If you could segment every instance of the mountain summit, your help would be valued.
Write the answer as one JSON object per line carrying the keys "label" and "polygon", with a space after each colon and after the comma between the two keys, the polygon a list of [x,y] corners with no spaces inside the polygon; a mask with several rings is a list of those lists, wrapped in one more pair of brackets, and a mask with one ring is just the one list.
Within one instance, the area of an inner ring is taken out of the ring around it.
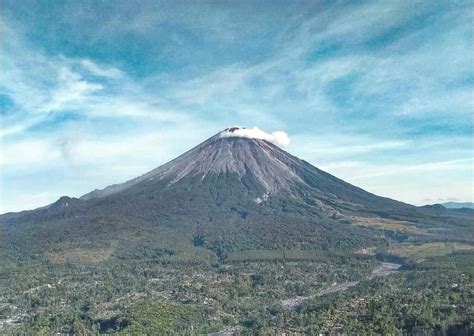
{"label": "mountain summit", "polygon": [[[145,183],[157,180],[166,182],[166,186],[170,187],[184,179],[197,178],[205,184],[206,177],[224,175],[231,176],[241,181],[250,177],[256,180],[258,187],[266,193],[274,193],[280,190],[289,190],[293,183],[304,183],[297,173],[297,167],[303,163],[298,159],[290,155],[272,143],[273,136],[256,128],[252,129],[241,127],[231,127],[220,132],[177,158],[162,166],[133,180],[124,183],[111,186],[102,190],[94,191],[81,197],[83,199],[98,198],[118,192],[140,183]],[[280,132],[275,132],[277,136],[283,137]]]}
{"label": "mountain summit", "polygon": [[[268,134],[256,128],[231,127],[220,132],[173,160],[135,179],[86,194],[79,199],[63,197],[52,205],[35,210],[0,216],[0,226],[9,244],[17,249],[26,244],[25,250],[31,251],[31,257],[71,247],[88,250],[102,246],[113,246],[112,256],[123,259],[157,253],[157,259],[169,254],[181,260],[199,255],[206,260],[226,258],[235,251],[260,249],[337,250],[356,250],[369,246],[387,245],[387,240],[407,239],[408,233],[421,239],[451,222],[463,223],[469,219],[454,216],[452,211],[416,207],[369,193],[329,174],[290,154],[276,144],[285,145],[289,140],[283,132]],[[443,239],[448,239],[455,234],[443,228]]]}
{"label": "mountain summit", "polygon": [[313,196],[323,201],[336,204],[343,202],[356,206],[360,204],[370,205],[388,202],[390,206],[402,204],[397,202],[378,197],[353,186],[335,177],[320,170],[306,162],[290,154],[275,144],[277,137],[283,138],[287,135],[282,132],[276,132],[271,135],[257,128],[250,129],[243,127],[231,127],[225,129],[173,160],[139,177],[123,183],[110,186],[102,190],[96,190],[81,197],[84,200],[101,198],[120,192],[124,192],[130,188],[144,188],[149,185],[155,185],[158,190],[176,189],[183,185],[187,188],[201,188],[206,185],[227,182],[222,188],[229,188],[237,182],[245,187],[247,195],[255,195],[253,199],[259,202],[270,197],[286,197],[290,195],[294,198],[308,201]]}

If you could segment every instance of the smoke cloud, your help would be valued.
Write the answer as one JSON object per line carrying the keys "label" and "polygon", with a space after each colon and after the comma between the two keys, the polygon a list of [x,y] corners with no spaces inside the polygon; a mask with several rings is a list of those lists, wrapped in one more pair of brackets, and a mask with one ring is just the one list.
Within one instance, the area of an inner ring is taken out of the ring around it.
{"label": "smoke cloud", "polygon": [[232,127],[221,132],[221,137],[242,137],[247,138],[260,139],[268,141],[273,143],[278,146],[286,148],[290,143],[291,141],[289,137],[285,132],[281,131],[277,131],[270,133],[265,132],[257,127],[250,128],[240,127]]}

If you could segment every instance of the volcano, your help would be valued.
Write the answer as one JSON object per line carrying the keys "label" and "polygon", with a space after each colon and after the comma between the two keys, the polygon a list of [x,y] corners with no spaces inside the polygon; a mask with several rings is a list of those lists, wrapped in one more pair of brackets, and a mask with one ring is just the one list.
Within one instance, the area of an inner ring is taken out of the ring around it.
{"label": "volcano", "polygon": [[356,250],[370,246],[388,245],[392,240],[417,239],[432,235],[434,231],[443,228],[443,239],[457,239],[446,227],[453,223],[466,225],[472,217],[445,209],[421,208],[372,194],[333,176],[290,154],[254,129],[231,127],[222,131],[173,160],[141,176],[124,183],[93,191],[79,198],[63,197],[53,204],[36,210],[1,216],[2,239],[1,246],[5,250],[11,247],[28,251],[28,259],[46,255],[52,250],[76,248],[82,250],[107,246],[111,248],[111,257],[126,259],[152,255],[157,258],[174,257],[180,259],[223,260],[236,251],[281,249],[294,250]]}
{"label": "volcano", "polygon": [[[311,198],[321,201],[329,206],[354,207],[372,207],[376,204],[384,204],[388,207],[411,208],[405,204],[373,195],[349,184],[331,175],[288,153],[272,142],[261,138],[248,136],[244,127],[231,127],[220,132],[189,151],[166,164],[139,177],[124,183],[110,186],[102,190],[96,190],[81,197],[82,200],[98,199],[118,193],[138,191],[152,187],[165,193],[167,189],[175,191],[185,185],[185,190],[207,188],[211,189],[218,184],[229,192],[240,193],[243,186],[242,200],[254,200],[257,204],[270,198],[290,197],[308,204],[312,203]],[[235,184],[240,184],[240,188],[235,188]]]}

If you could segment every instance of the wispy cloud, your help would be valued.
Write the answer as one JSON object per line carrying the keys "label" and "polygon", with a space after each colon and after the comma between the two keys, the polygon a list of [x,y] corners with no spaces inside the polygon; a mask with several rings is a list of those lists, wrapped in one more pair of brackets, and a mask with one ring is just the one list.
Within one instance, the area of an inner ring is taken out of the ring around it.
{"label": "wispy cloud", "polygon": [[88,98],[104,88],[102,85],[86,81],[83,77],[76,73],[65,67],[59,69],[57,84],[57,88],[51,92],[51,100],[42,108],[47,112],[56,111],[61,109],[70,108],[76,106],[82,106]]}
{"label": "wispy cloud", "polygon": [[380,162],[373,163],[362,161],[338,161],[322,165],[321,168],[347,181],[363,188],[371,192],[418,205],[440,203],[449,200],[455,200],[474,201],[473,191],[474,161],[473,156],[454,160],[425,162],[413,164],[409,162],[401,163]]}
{"label": "wispy cloud", "polygon": [[405,175],[419,172],[424,173],[428,173],[434,171],[441,171],[457,169],[463,169],[472,167],[474,160],[474,158],[466,158],[446,161],[436,162],[430,162],[421,164],[409,165],[411,164],[403,165],[398,165],[380,166],[376,167],[376,171],[359,175],[347,177],[348,180],[353,181],[362,179],[366,179],[374,177],[394,175]]}
{"label": "wispy cloud", "polygon": [[123,72],[117,68],[113,67],[102,66],[88,59],[82,59],[81,61],[80,59],[80,64],[89,72],[97,76],[104,77],[112,79],[118,79],[124,76]]}
{"label": "wispy cloud", "polygon": [[[107,118],[114,119],[121,118],[142,119],[181,125],[190,124],[193,118],[182,111],[177,111],[170,107],[159,96],[147,93],[139,84],[117,68],[95,63],[89,59],[69,58],[61,55],[48,57],[32,47],[25,41],[21,44],[22,39],[12,27],[7,26],[12,39],[16,38],[15,43],[10,44],[6,60],[8,68],[7,79],[0,89],[11,98],[15,105],[16,113],[3,115],[1,136],[7,136],[25,132],[30,128],[54,118],[58,114],[66,112],[76,112],[87,118]],[[34,68],[36,73],[30,74],[29,68]]]}

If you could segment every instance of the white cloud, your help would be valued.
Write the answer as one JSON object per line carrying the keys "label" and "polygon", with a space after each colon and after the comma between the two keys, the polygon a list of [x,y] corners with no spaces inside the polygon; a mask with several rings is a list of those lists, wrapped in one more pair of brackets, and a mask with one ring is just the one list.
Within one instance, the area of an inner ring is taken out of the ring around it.
{"label": "white cloud", "polygon": [[314,153],[329,153],[333,155],[350,155],[368,153],[373,151],[386,150],[401,148],[406,146],[411,142],[407,141],[398,140],[396,141],[379,141],[372,143],[360,145],[333,146],[329,145],[325,146],[320,145],[314,148]]}
{"label": "white cloud", "polygon": [[214,71],[208,74],[203,75],[180,84],[172,92],[173,97],[180,102],[195,105],[203,105],[211,101],[217,97],[221,97],[232,93],[245,87],[247,81],[254,72],[250,69],[242,66],[232,65]]}
{"label": "white cloud", "polygon": [[81,103],[88,98],[94,93],[103,89],[102,85],[86,81],[80,74],[72,72],[69,68],[62,66],[58,74],[58,88],[52,92],[50,102],[46,104],[45,109],[47,112],[66,108],[75,103]]}
{"label": "white cloud", "polygon": [[82,59],[84,60],[80,60],[80,64],[88,71],[93,74],[100,77],[104,77],[114,79],[118,79],[122,77],[124,75],[122,71],[116,68],[112,67],[107,67],[94,62],[88,59]]}
{"label": "white cloud", "polygon": [[358,175],[353,175],[347,178],[348,180],[353,181],[363,179],[368,179],[381,176],[398,175],[405,175],[418,172],[425,173],[433,172],[438,171],[444,171],[456,169],[463,169],[467,168],[472,167],[474,158],[463,158],[461,159],[452,160],[437,162],[431,162],[419,164],[415,164],[384,166],[380,166],[376,167],[375,171],[370,172],[366,172],[362,174]]}
{"label": "white cloud", "polygon": [[257,127],[250,128],[240,127],[233,127],[229,130],[226,130],[220,133],[220,137],[242,137],[247,138],[260,139],[268,141],[285,148],[289,145],[291,141],[289,137],[285,132],[281,131],[277,131],[270,133],[265,132]]}
{"label": "white cloud", "polygon": [[43,116],[39,117],[38,116],[36,117],[32,117],[28,120],[19,122],[12,126],[6,127],[1,126],[3,127],[0,129],[0,138],[19,133],[23,132],[40,121],[43,120]]}
{"label": "white cloud", "polygon": [[3,196],[0,200],[0,214],[8,212],[14,212],[33,209],[44,206],[53,202],[58,198],[53,194],[55,193],[45,192],[31,194],[29,193],[21,195],[12,199],[3,198]]}
{"label": "white cloud", "polygon": [[417,205],[441,202],[446,199],[454,199],[466,201],[474,201],[472,175],[474,171],[474,158],[469,157],[460,159],[441,161],[418,163],[394,163],[355,161],[336,161],[321,165],[319,168],[377,195],[388,197]]}
{"label": "white cloud", "polygon": [[50,142],[46,140],[34,139],[24,140],[8,144],[9,143],[2,143],[2,148],[0,158],[0,166],[27,166],[36,165],[41,163],[50,164],[61,157],[59,150],[53,146],[52,146]]}
{"label": "white cloud", "polygon": [[22,136],[28,133],[28,129],[40,123],[46,122],[54,117],[58,112],[71,111],[82,114],[86,123],[95,118],[107,118],[111,120],[129,119],[133,122],[143,122],[145,119],[150,127],[153,123],[159,128],[166,125],[191,123],[193,118],[184,111],[176,109],[155,93],[146,93],[142,85],[129,77],[119,69],[87,59],[69,58],[61,55],[53,56],[48,56],[30,45],[10,22],[5,22],[5,26],[10,38],[6,39],[8,52],[4,59],[6,69],[4,81],[0,82],[0,92],[7,95],[14,102],[16,111],[10,115],[2,116],[2,121],[0,129],[0,137],[17,136]]}

